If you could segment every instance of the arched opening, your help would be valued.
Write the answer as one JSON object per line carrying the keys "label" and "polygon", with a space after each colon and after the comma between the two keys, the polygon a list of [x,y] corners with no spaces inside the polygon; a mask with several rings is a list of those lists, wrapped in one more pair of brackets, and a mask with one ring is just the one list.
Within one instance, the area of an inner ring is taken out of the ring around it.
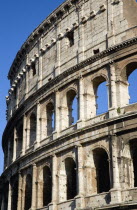
{"label": "arched opening", "polygon": [[17,125],[16,130],[16,153],[17,159],[19,157],[22,149],[23,134],[23,122],[21,122]]}
{"label": "arched opening", "polygon": [[137,139],[135,139],[131,141],[130,144],[130,150],[132,159],[133,167],[133,175],[134,179],[133,184],[134,182],[134,187],[137,187]]}
{"label": "arched opening", "polygon": [[68,116],[68,126],[69,126],[76,123],[78,119],[78,101],[76,92],[73,90],[71,90],[67,92],[67,100]]}
{"label": "arched opening", "polygon": [[46,165],[43,169],[43,206],[47,206],[50,202],[51,204],[52,198],[52,176],[50,168],[47,166]]}
{"label": "arched opening", "polygon": [[14,136],[12,133],[11,137],[10,137],[8,142],[9,146],[9,155],[8,159],[9,165],[12,163],[13,157],[13,146],[14,142],[13,144],[14,140]]}
{"label": "arched opening", "polygon": [[4,202],[4,206],[3,210],[8,210],[8,196],[9,188],[9,184],[8,181],[5,185],[4,183],[3,194]]}
{"label": "arched opening", "polygon": [[133,62],[126,65],[126,66],[123,70],[121,74],[121,78],[122,80],[120,84],[119,85],[119,98],[121,98],[121,102],[120,100],[122,106],[126,106],[124,105],[131,104],[137,102],[137,93],[136,95],[137,88],[136,84],[137,76],[137,62]]}
{"label": "arched opening", "polygon": [[129,97],[129,104],[131,104],[137,102],[137,87],[136,83],[137,79],[137,63],[135,62],[133,63],[131,63],[126,66],[126,77],[128,81],[129,85],[128,89]]}
{"label": "arched opening", "polygon": [[93,81],[93,85],[95,98],[96,110],[96,114],[98,115],[104,113],[108,111],[108,99],[107,90],[106,81],[104,77],[100,76],[101,77],[96,77]]}
{"label": "arched opening", "polygon": [[11,182],[11,210],[17,210],[18,198],[18,177],[17,176],[15,177],[16,176],[12,177]]}
{"label": "arched opening", "polygon": [[53,103],[50,102],[47,106],[46,108],[47,116],[47,135],[51,135],[52,133],[55,129],[55,118],[54,107]]}
{"label": "arched opening", "polygon": [[32,146],[36,140],[36,116],[33,112],[30,117],[30,146]]}
{"label": "arched opening", "polygon": [[105,150],[101,148],[98,148],[93,151],[93,157],[95,169],[95,174],[96,178],[95,176],[97,191],[97,193],[108,192],[110,189],[110,184],[109,169],[109,165],[108,156]]}
{"label": "arched opening", "polygon": [[29,210],[31,208],[32,196],[32,177],[29,173],[26,178],[25,194],[25,210]]}
{"label": "arched opening", "polygon": [[8,147],[9,141],[7,145],[6,143],[4,146],[4,170],[8,165]]}
{"label": "arched opening", "polygon": [[77,181],[76,172],[76,164],[72,158],[67,158],[66,160],[65,158],[65,162],[66,178],[66,184],[67,188],[66,193],[67,191],[67,200],[72,199],[77,195],[77,184],[76,179]]}

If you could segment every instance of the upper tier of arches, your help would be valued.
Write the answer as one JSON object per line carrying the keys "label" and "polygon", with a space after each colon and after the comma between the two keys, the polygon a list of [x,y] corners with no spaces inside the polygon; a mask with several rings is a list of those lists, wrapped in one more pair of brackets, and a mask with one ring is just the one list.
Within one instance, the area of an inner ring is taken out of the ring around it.
{"label": "upper tier of arches", "polygon": [[[121,42],[126,41],[136,36],[136,17],[131,21],[129,18],[129,14],[134,8],[136,9],[137,5],[134,0],[131,0],[132,4],[129,4],[124,1],[108,1],[108,5],[105,0],[100,3],[95,1],[67,0],[44,21],[34,31],[23,45],[21,49],[18,53],[12,65],[8,75],[11,85],[7,98],[7,119],[10,119],[18,108],[37,91],[46,86],[65,72],[69,70],[70,75],[72,70],[74,71],[73,67],[75,66],[75,70],[81,66],[86,64],[89,58],[101,59],[99,57],[106,56],[115,49],[117,49]],[[125,14],[125,8],[129,8]],[[134,31],[131,33],[134,27]],[[113,33],[113,39],[111,38]]]}

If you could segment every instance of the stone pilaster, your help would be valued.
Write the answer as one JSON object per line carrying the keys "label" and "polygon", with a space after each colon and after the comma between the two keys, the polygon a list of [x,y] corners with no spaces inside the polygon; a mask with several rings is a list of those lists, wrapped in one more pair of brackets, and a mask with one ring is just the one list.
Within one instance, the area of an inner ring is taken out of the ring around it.
{"label": "stone pilaster", "polygon": [[37,103],[37,122],[36,135],[36,139],[35,146],[36,148],[39,147],[41,139],[40,128],[41,125],[40,120],[40,103]]}
{"label": "stone pilaster", "polygon": [[[4,196],[2,199],[1,210],[4,210]],[[9,210],[9,209],[8,208],[8,210]]]}
{"label": "stone pilaster", "polygon": [[22,150],[21,154],[24,155],[25,153],[25,149],[26,145],[25,145],[27,141],[27,131],[26,133],[27,129],[26,131],[27,127],[27,119],[26,115],[24,115],[23,120],[23,139],[22,146]]}
{"label": "stone pilaster", "polygon": [[20,172],[19,171],[18,180],[18,197],[17,210],[22,210],[22,176]]}
{"label": "stone pilaster", "polygon": [[52,184],[53,182],[52,191],[52,202],[51,207],[52,205],[52,210],[57,210],[57,199],[58,193],[57,180],[58,182],[57,177],[57,158],[55,154],[52,159],[53,163],[52,161]]}
{"label": "stone pilaster", "polygon": [[111,138],[112,150],[112,165],[113,181],[113,188],[110,190],[111,194],[111,203],[114,203],[121,202],[121,191],[120,180],[119,173],[118,158],[117,144],[117,140],[116,135],[111,135],[110,138]]}
{"label": "stone pilaster", "polygon": [[8,139],[8,147],[7,160],[7,166],[9,166],[10,162],[10,149],[11,139]]}
{"label": "stone pilaster", "polygon": [[83,167],[84,163],[83,160],[84,162],[83,155],[83,149],[82,145],[77,145],[76,148],[76,152],[77,168],[77,181],[78,179],[77,184],[78,182],[77,186],[77,190],[78,194],[77,192],[78,195],[76,197],[76,209],[80,207],[81,209],[85,207],[84,194],[85,194],[84,191],[84,172]]}
{"label": "stone pilaster", "polygon": [[26,85],[25,94],[26,98],[25,96],[26,100],[28,97],[29,87],[28,83],[29,85],[29,76],[28,67],[29,69],[28,62],[28,54],[26,57],[26,64],[27,62],[26,67]]}
{"label": "stone pilaster", "polygon": [[53,138],[55,138],[59,137],[60,133],[60,128],[61,130],[60,125],[61,127],[60,122],[60,113],[61,115],[60,111],[61,113],[60,106],[60,95],[59,91],[57,91],[55,97],[55,131],[53,133]]}
{"label": "stone pilaster", "polygon": [[42,180],[38,180],[37,183],[37,208],[42,208],[43,206],[43,178],[42,176]]}
{"label": "stone pilaster", "polygon": [[8,210],[11,210],[11,185],[9,181],[9,186],[8,199]]}
{"label": "stone pilaster", "polygon": [[20,210],[24,210],[25,206],[25,195],[26,181],[26,175],[25,175],[23,176],[22,177],[22,209]]}
{"label": "stone pilaster", "polygon": [[84,124],[83,119],[85,118],[85,114],[84,99],[84,82],[83,77],[80,77],[79,82],[79,105],[78,103],[79,107],[78,105],[79,109],[78,107],[79,113],[79,119],[77,123],[78,128],[80,128],[84,126],[83,122]]}
{"label": "stone pilaster", "polygon": [[56,53],[57,59],[56,57],[55,71],[55,75],[53,76],[58,76],[60,73],[60,60],[61,52],[60,54],[61,42],[60,44],[61,40],[60,28],[60,24],[59,22],[57,29],[57,34],[58,38],[57,36],[58,41],[56,43]]}
{"label": "stone pilaster", "polygon": [[109,95],[108,93],[109,97],[109,113],[110,117],[113,117],[117,115],[116,109],[117,107],[117,98],[116,83],[116,74],[115,65],[112,63],[111,63],[108,68],[109,80],[110,80],[109,83]]}
{"label": "stone pilaster", "polygon": [[[42,85],[42,73],[43,75],[42,68],[42,56],[43,58],[42,51],[39,57],[39,65],[38,66],[39,70],[38,73],[39,71],[38,85],[38,90]],[[39,49],[42,49],[43,47],[43,42],[42,44],[43,38],[41,37],[39,41]]]}
{"label": "stone pilaster", "polygon": [[16,158],[16,151],[17,143],[16,139],[17,141],[16,136],[16,128],[14,126],[14,134],[13,147],[13,160],[12,158],[13,162],[14,162]]}
{"label": "stone pilaster", "polygon": [[36,187],[37,181],[36,183],[37,179],[36,181],[37,173],[37,169],[36,164],[33,164],[33,168],[32,181],[32,201],[31,210],[35,210],[36,208]]}

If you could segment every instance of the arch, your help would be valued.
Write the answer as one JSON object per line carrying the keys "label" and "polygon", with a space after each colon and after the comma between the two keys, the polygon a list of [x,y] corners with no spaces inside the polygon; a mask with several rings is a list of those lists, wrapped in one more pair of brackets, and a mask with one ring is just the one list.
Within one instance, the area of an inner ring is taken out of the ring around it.
{"label": "arch", "polygon": [[97,148],[93,150],[93,158],[95,170],[95,176],[94,178],[96,182],[97,193],[108,192],[110,189],[110,185],[109,168],[108,155],[106,151],[104,149],[100,148]]}
{"label": "arch", "polygon": [[76,168],[76,164],[72,156],[70,155],[66,155],[68,156],[65,156],[59,165],[58,170],[58,177],[59,195],[59,202],[62,202],[66,200],[73,199],[77,194],[77,184],[76,179],[77,173]]}
{"label": "arch", "polygon": [[8,201],[9,187],[9,182],[8,182],[4,184],[3,191],[3,200],[4,206],[3,210],[8,210]]}
{"label": "arch", "polygon": [[72,199],[77,195],[77,183],[76,181],[77,179],[76,175],[77,177],[76,170],[76,164],[74,160],[72,159],[74,158],[66,158],[65,161],[66,178],[67,194],[67,200]]}
{"label": "arch", "polygon": [[68,126],[69,126],[76,123],[78,119],[78,100],[76,91],[72,89],[70,89],[66,94],[67,99],[67,103],[68,119]]}
{"label": "arch", "polygon": [[47,206],[50,202],[51,204],[52,198],[52,174],[50,168],[47,166],[46,165],[43,169],[43,206]]}
{"label": "arch", "polygon": [[133,180],[134,178],[133,182],[133,186],[136,187],[137,187],[137,137],[136,139],[132,139],[130,142],[130,150],[132,159],[132,163],[133,169],[132,168],[133,172]]}
{"label": "arch", "polygon": [[108,111],[108,99],[107,92],[106,83],[107,79],[106,81],[106,76],[105,76],[101,74],[102,75],[99,75],[95,77],[94,77],[92,81],[94,94],[95,98],[96,114],[96,115],[101,114]]}
{"label": "arch", "polygon": [[125,102],[125,105],[137,102],[137,94],[136,96],[137,89],[136,85],[137,75],[137,61],[133,59],[133,60],[128,61],[125,66],[122,70],[120,75],[123,83],[121,83],[121,96],[122,94]]}
{"label": "arch", "polygon": [[47,122],[47,135],[51,135],[55,128],[55,117],[54,106],[52,102],[49,102],[46,107]]}
{"label": "arch", "polygon": [[23,134],[23,121],[22,121],[17,125],[16,130],[16,157],[18,158],[20,155],[22,148]]}
{"label": "arch", "polygon": [[31,208],[32,196],[32,176],[29,174],[28,173],[26,177],[25,190],[25,206],[24,210],[29,210]]}
{"label": "arch", "polygon": [[29,146],[32,146],[36,140],[36,125],[37,127],[36,117],[35,113],[31,113],[30,118],[30,142]]}
{"label": "arch", "polygon": [[8,160],[9,166],[12,162],[13,158],[13,153],[14,139],[14,135],[12,132],[11,137],[10,136],[8,141],[9,147],[9,155]]}
{"label": "arch", "polygon": [[16,175],[12,177],[11,182],[11,210],[17,210],[18,198],[18,176]]}

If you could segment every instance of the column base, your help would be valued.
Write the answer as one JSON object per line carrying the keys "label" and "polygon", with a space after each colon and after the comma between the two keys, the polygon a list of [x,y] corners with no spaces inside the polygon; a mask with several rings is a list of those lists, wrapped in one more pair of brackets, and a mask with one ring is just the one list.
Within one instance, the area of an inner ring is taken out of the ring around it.
{"label": "column base", "polygon": [[79,210],[85,208],[85,200],[84,196],[80,195],[77,195],[75,198],[75,200],[76,206],[74,210]]}
{"label": "column base", "polygon": [[85,125],[85,120],[78,120],[77,123],[77,129],[83,128]]}
{"label": "column base", "polygon": [[115,117],[119,115],[118,110],[117,108],[110,108],[109,111],[109,118],[111,118]]}
{"label": "column base", "polygon": [[52,135],[53,133],[53,140],[57,139],[60,135],[61,134],[57,131],[53,131]]}
{"label": "column base", "polygon": [[58,208],[57,209],[57,204],[53,203],[50,203],[48,206],[48,210],[57,210]]}
{"label": "column base", "polygon": [[118,189],[114,188],[110,190],[111,198],[111,204],[121,203],[122,199],[121,194],[121,189]]}

